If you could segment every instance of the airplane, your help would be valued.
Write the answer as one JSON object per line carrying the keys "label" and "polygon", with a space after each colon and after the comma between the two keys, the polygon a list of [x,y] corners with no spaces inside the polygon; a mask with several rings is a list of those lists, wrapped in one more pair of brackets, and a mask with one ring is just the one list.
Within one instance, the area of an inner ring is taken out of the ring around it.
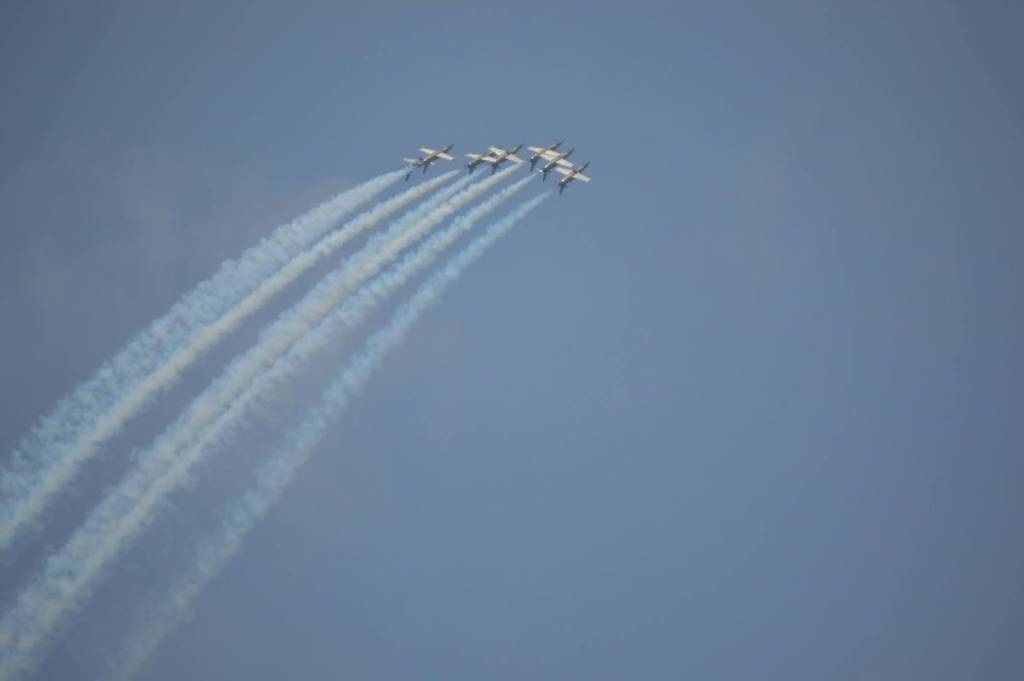
{"label": "airplane", "polygon": [[488,154],[483,155],[479,154],[466,154],[466,156],[472,159],[466,166],[471,173],[482,161],[491,164],[491,170],[492,174],[497,170],[500,165],[509,160],[519,163],[524,161],[514,154],[521,149],[523,145],[519,144],[507,150],[492,146],[488,148]]}
{"label": "airplane", "polygon": [[439,159],[449,160],[450,161],[455,158],[447,153],[453,148],[454,144],[449,144],[448,146],[438,150],[427,148],[419,148],[424,155],[415,159],[403,158],[403,161],[411,166],[405,177],[406,182],[415,167],[421,167],[424,174],[433,162],[435,162]]}
{"label": "airplane", "polygon": [[545,158],[548,152],[555,152],[563,142],[560,141],[546,147],[541,147],[529,146],[528,149],[532,154],[529,159],[531,166],[531,171],[535,169],[535,165],[540,159]]}
{"label": "airplane", "polygon": [[584,182],[588,182],[592,179],[582,173],[590,165],[589,161],[581,165],[573,166],[569,169],[562,166],[556,166],[554,170],[565,176],[558,182],[559,190],[559,195],[561,195],[567,185],[574,180],[579,180]]}
{"label": "airplane", "polygon": [[543,181],[551,170],[558,167],[573,168],[573,164],[566,160],[575,150],[571,149],[565,152],[546,152],[551,155],[544,156],[545,160],[547,161],[541,170]]}

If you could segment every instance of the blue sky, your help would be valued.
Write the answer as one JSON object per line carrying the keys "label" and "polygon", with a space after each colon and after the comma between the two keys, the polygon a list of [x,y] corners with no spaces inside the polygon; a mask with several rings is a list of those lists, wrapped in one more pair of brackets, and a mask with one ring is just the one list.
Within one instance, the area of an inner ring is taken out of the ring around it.
{"label": "blue sky", "polygon": [[[1021,10],[1010,3],[588,3],[299,3],[22,4],[9,8],[0,45],[0,196],[5,244],[0,251],[2,450],[5,454],[58,399],[189,288],[271,229],[346,186],[391,169],[418,146],[455,143],[458,155],[487,146],[567,141],[595,180],[546,203],[465,277],[388,362],[233,565],[198,604],[193,620],[167,640],[141,678],[750,678],[1019,678],[1024,552],[1019,535],[1023,392],[1020,195],[1024,110],[1019,79]],[[346,355],[339,347],[281,399],[283,403],[185,493],[118,567],[48,656],[39,678],[96,676],[137,613],[180,569],[191,541],[213,523],[222,500],[245,487],[247,473]],[[300,290],[299,286],[216,351],[123,435],[0,569],[2,604],[127,466],[129,451],[146,444]]]}

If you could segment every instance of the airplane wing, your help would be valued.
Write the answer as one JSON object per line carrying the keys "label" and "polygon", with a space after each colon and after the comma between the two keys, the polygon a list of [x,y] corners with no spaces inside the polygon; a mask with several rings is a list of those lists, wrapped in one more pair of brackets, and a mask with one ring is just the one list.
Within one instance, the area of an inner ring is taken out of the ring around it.
{"label": "airplane wing", "polygon": [[539,154],[543,157],[548,150],[544,147],[528,146],[527,149],[534,154]]}
{"label": "airplane wing", "polygon": [[422,148],[422,147],[418,149],[423,153],[426,154],[432,154],[436,153],[437,150],[432,149],[428,148]]}
{"label": "airplane wing", "polygon": [[559,152],[551,150],[537,149],[537,151],[542,159],[549,161],[553,158],[557,156]]}
{"label": "airplane wing", "polygon": [[492,146],[488,148],[491,153],[496,154],[496,155],[505,153],[505,150]]}
{"label": "airplane wing", "polygon": [[[549,162],[559,157],[559,152],[552,151],[548,151],[541,154],[541,158],[546,161]],[[559,158],[556,165],[564,167],[571,168],[574,164],[570,161],[564,158]]]}
{"label": "airplane wing", "polygon": [[554,170],[563,175],[568,177],[571,176],[573,180],[579,180],[583,182],[589,182],[591,178],[579,172],[574,173],[571,166],[568,168],[560,166],[556,166]]}
{"label": "airplane wing", "polygon": [[510,154],[505,157],[505,158],[509,160],[513,161],[516,163],[523,163],[523,159],[522,159],[514,154]]}
{"label": "airplane wing", "polygon": [[480,160],[491,164],[498,163],[498,159],[492,156],[486,155],[481,157],[480,156]]}
{"label": "airplane wing", "polygon": [[454,160],[454,157],[448,154],[443,152],[439,152],[436,157],[446,160],[450,160],[448,161]]}

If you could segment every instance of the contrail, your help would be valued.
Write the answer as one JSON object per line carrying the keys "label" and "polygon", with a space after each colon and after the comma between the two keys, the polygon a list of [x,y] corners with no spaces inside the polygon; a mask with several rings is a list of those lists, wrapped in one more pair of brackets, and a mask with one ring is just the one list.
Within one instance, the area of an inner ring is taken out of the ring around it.
{"label": "contrail", "polygon": [[388,325],[370,337],[363,349],[326,390],[319,404],[295,427],[289,431],[284,442],[258,470],[256,485],[226,508],[217,536],[198,544],[194,561],[187,572],[169,591],[166,599],[141,628],[137,629],[130,643],[115,660],[106,678],[116,681],[128,681],[141,670],[164,637],[189,617],[195,601],[209,582],[216,578],[238,550],[245,536],[269,511],[318,445],[325,433],[339,417],[389,351],[398,345],[423,311],[438,301],[448,286],[455,282],[466,268],[548,196],[544,194],[524,202],[507,216],[493,225],[429,279],[396,313]]}
{"label": "contrail", "polygon": [[[334,324],[321,322],[361,279],[351,275],[354,265],[360,276],[371,276],[376,272],[365,266],[370,259],[353,256],[347,265],[327,276],[303,301],[284,313],[260,335],[260,342],[233,362],[140,457],[139,463],[94,510],[60,551],[50,557],[36,579],[20,594],[14,607],[0,621],[0,651],[8,650],[6,658],[0,657],[0,680],[5,670],[19,670],[31,667],[41,645],[65,618],[79,606],[121,547],[151,520],[159,502],[185,480],[191,466],[243,424],[247,404],[268,386],[295,371],[316,347],[316,342],[325,343]],[[475,184],[451,198],[444,206],[464,205],[505,178],[514,167]],[[358,307],[346,303],[334,317],[351,318],[360,310],[369,311],[368,303]],[[521,181],[475,209],[480,216],[483,206],[495,207]],[[305,333],[320,324],[321,333]],[[204,433],[198,443],[193,442],[198,433]]]}
{"label": "contrail", "polygon": [[405,173],[399,170],[377,177],[338,195],[290,223],[280,227],[236,260],[225,261],[216,273],[186,294],[163,316],[134,337],[119,353],[105,363],[93,376],[60,401],[53,412],[43,418],[14,450],[9,467],[0,474],[0,551],[10,545],[19,530],[36,517],[102,441],[116,432],[130,415],[180,374],[184,367],[255,308],[253,301],[261,295],[260,284],[289,264],[350,213],[398,181]]}

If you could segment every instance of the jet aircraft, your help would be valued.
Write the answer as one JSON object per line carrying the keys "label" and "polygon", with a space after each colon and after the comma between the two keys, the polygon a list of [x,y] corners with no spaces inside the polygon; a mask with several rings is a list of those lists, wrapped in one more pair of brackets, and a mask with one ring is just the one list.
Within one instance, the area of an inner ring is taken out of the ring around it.
{"label": "jet aircraft", "polygon": [[404,162],[411,166],[405,177],[406,182],[415,167],[422,167],[422,172],[425,173],[432,163],[436,162],[439,158],[450,161],[455,158],[447,153],[453,148],[454,144],[449,144],[448,146],[438,150],[427,148],[419,148],[424,155],[415,159],[403,158]]}
{"label": "jet aircraft", "polygon": [[562,143],[562,140],[546,147],[529,146],[528,149],[532,153],[529,159],[531,166],[531,171],[535,169],[536,163],[543,158],[546,158],[546,154],[550,152],[552,153],[556,151]]}
{"label": "jet aircraft", "polygon": [[492,146],[488,148],[488,154],[466,154],[471,160],[466,166],[471,173],[476,166],[483,162],[490,164],[492,174],[505,162],[511,160],[518,164],[524,161],[515,154],[524,146],[521,144],[513,147],[507,150]]}
{"label": "jet aircraft", "polygon": [[547,152],[543,158],[547,161],[539,172],[541,172],[543,181],[545,180],[549,172],[557,167],[572,168],[573,164],[566,159],[574,152],[574,148],[564,152]]}
{"label": "jet aircraft", "polygon": [[569,169],[562,166],[556,166],[555,170],[564,176],[558,183],[560,196],[569,183],[575,180],[589,182],[591,178],[582,173],[590,165],[589,161],[581,165],[571,166]]}

